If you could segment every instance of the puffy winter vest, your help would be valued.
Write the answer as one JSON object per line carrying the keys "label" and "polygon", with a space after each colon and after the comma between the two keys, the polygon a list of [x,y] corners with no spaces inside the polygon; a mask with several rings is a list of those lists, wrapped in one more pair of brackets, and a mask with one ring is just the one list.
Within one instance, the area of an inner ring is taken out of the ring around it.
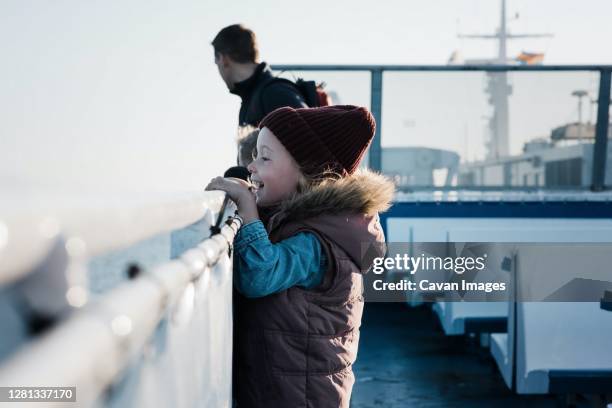
{"label": "puffy winter vest", "polygon": [[359,329],[364,305],[362,268],[354,250],[363,242],[351,242],[353,251],[345,251],[347,240],[368,240],[374,243],[385,242],[377,217],[361,215],[315,217],[306,221],[289,223],[281,226],[270,234],[271,242],[278,242],[304,230],[316,234],[325,252],[328,266],[322,284],[315,289],[307,290],[296,286],[266,297],[249,299],[239,295],[235,301],[236,335],[236,377],[235,392],[239,408],[252,407],[316,407],[348,407],[354,380],[352,365],[356,360],[359,338]]}

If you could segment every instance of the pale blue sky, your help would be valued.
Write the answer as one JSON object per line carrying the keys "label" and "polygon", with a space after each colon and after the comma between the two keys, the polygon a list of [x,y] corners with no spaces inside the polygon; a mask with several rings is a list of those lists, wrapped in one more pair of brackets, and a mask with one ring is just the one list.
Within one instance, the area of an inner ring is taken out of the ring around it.
{"label": "pale blue sky", "polygon": [[[23,190],[42,189],[64,191],[168,191],[198,189],[205,185],[209,178],[233,164],[235,132],[239,99],[229,94],[217,74],[209,42],[219,29],[229,24],[242,21],[258,33],[263,60],[273,63],[339,63],[444,64],[452,51],[458,48],[467,59],[495,55],[494,42],[457,40],[457,32],[490,32],[499,24],[499,0],[357,1],[196,1],[126,0],[122,1],[4,0],[0,5],[0,48],[2,52],[0,100],[0,187]],[[604,44],[612,37],[612,2],[608,0],[508,0],[509,16],[520,11],[520,18],[509,26],[515,32],[555,32],[554,39],[515,42],[508,48],[511,56],[523,49],[546,52],[546,63],[612,64],[612,48]],[[418,102],[429,110],[437,102],[415,94],[405,101],[399,84],[385,101],[389,108],[384,124],[390,143],[401,143],[405,131],[412,144],[447,143],[444,139],[434,142],[423,132],[428,122],[414,117],[418,110],[404,111]],[[330,76],[330,87],[337,90],[345,103],[368,104],[369,98],[366,75]],[[567,121],[576,114],[572,98],[551,107],[557,96],[540,97],[538,118],[526,118],[519,123],[537,122],[540,116]],[[526,138],[545,133],[550,123],[539,125],[532,131],[518,127]],[[515,103],[528,105],[532,93],[521,91]],[[477,97],[466,97],[465,101],[481,98],[482,79],[473,81]],[[578,78],[579,87],[593,86],[593,77]],[[471,130],[479,124],[467,126],[477,139],[481,129]],[[477,142],[472,142],[471,155],[478,151]],[[550,89],[558,89],[558,82],[551,80]]]}

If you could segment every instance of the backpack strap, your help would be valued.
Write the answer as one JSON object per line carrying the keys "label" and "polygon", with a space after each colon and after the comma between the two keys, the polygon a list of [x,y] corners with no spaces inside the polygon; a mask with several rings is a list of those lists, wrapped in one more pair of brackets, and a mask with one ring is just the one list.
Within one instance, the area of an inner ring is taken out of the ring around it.
{"label": "backpack strap", "polygon": [[285,78],[277,77],[273,77],[262,84],[259,93],[259,109],[263,115],[263,109],[264,105],[263,100],[263,95],[266,88],[273,84],[283,84],[288,85],[294,89],[304,98],[304,97],[301,91],[294,82]]}
{"label": "backpack strap", "polygon": [[283,83],[289,85],[293,88],[296,89],[299,94],[302,95],[298,87],[291,81],[287,79],[278,77],[272,77],[257,86],[253,91],[252,95],[249,101],[245,117],[253,116],[257,118],[263,119],[264,114],[264,110],[263,95],[267,87],[273,84]]}

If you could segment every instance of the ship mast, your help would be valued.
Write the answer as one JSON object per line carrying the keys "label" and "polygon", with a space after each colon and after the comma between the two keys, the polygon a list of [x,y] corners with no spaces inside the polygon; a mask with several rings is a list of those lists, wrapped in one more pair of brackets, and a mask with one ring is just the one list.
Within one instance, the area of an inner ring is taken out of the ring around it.
{"label": "ship mast", "polygon": [[[489,127],[491,136],[487,146],[486,159],[494,159],[509,156],[509,97],[512,93],[512,89],[508,82],[508,77],[507,72],[500,72],[498,73],[488,73],[488,82],[485,90],[490,96],[490,102],[494,109],[492,117],[490,118]],[[553,34],[545,33],[521,34],[513,34],[508,32],[507,26],[508,21],[506,15],[506,0],[501,0],[500,24],[496,33],[490,34],[459,34],[458,38],[477,39],[493,39],[498,40],[498,58],[479,60],[480,63],[501,65],[505,65],[515,63],[515,61],[507,58],[507,41],[511,39],[526,38],[550,38]]]}
{"label": "ship mast", "polygon": [[508,34],[507,31],[506,8],[506,0],[501,0],[501,16],[500,27],[498,31],[499,33],[499,44],[498,57],[500,64],[507,64],[507,38]]}

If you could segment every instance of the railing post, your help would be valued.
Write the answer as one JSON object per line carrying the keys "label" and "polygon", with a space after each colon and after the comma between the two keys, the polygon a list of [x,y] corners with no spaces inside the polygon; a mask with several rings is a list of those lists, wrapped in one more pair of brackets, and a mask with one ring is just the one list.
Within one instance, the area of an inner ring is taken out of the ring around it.
{"label": "railing post", "polygon": [[596,130],[595,135],[595,142],[593,152],[592,182],[591,187],[591,191],[602,191],[605,187],[605,180],[609,122],[609,110],[612,70],[601,69],[600,74],[598,104]]}
{"label": "railing post", "polygon": [[369,151],[369,167],[373,170],[380,171],[382,167],[381,135],[382,119],[382,78],[383,70],[379,68],[371,70],[371,111],[376,121],[376,132]]}

